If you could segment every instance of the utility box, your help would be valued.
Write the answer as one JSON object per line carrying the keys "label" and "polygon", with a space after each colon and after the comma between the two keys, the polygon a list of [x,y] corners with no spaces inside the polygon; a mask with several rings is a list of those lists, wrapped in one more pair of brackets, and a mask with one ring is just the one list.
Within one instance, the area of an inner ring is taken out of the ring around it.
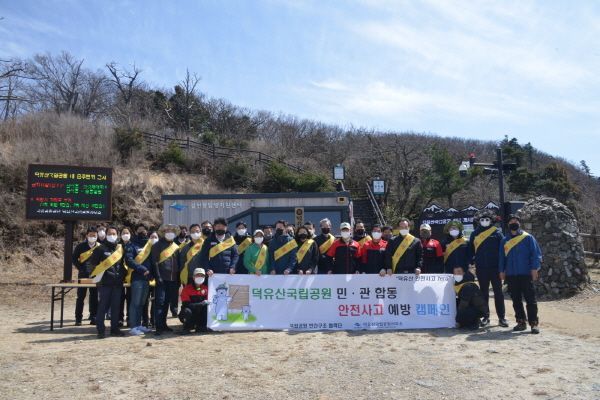
{"label": "utility box", "polygon": [[[186,195],[163,195],[163,222],[171,224],[184,225],[188,226],[193,223],[200,223],[206,220],[213,222],[215,218],[222,217],[227,218],[229,230],[234,233],[235,224],[241,221],[247,224],[249,233],[269,225],[273,227],[277,220],[284,220],[289,223],[297,225],[301,214],[303,223],[309,221],[315,224],[318,233],[318,222],[324,218],[329,218],[332,223],[332,233],[339,235],[339,226],[341,222],[350,222],[351,199],[349,192],[289,193],[218,194]],[[297,210],[303,210],[300,215]]]}

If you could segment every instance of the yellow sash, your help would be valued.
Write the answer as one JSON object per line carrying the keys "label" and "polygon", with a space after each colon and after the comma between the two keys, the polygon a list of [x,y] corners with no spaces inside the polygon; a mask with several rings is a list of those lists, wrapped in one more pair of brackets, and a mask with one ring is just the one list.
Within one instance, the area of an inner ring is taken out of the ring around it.
{"label": "yellow sash", "polygon": [[137,264],[141,264],[146,261],[151,252],[152,244],[151,240],[148,240],[140,253],[136,254],[135,261]]}
{"label": "yellow sash", "polygon": [[97,243],[95,243],[95,245],[93,247],[86,251],[80,254],[78,258],[79,263],[83,263],[90,258],[93,253],[93,252],[99,244]]}
{"label": "yellow sash", "polygon": [[446,248],[446,250],[444,253],[444,262],[446,262],[450,255],[458,248],[465,243],[466,243],[466,238],[462,237],[452,241]]}
{"label": "yellow sash", "polygon": [[489,237],[495,232],[496,232],[497,228],[493,226],[482,232],[474,238],[473,243],[475,251],[476,253],[477,251],[479,246]]}
{"label": "yellow sash", "polygon": [[394,253],[393,257],[392,258],[392,265],[393,271],[395,274],[397,264],[406,251],[413,242],[415,238],[414,236],[409,233],[405,236],[403,240]]}
{"label": "yellow sash", "polygon": [[297,248],[297,244],[295,240],[290,240],[289,242],[277,249],[274,253],[274,257],[275,261],[279,260],[282,257],[294,249]]}
{"label": "yellow sash", "polygon": [[366,236],[359,241],[358,242],[359,246],[362,247],[367,241],[372,240],[371,236],[368,235]]}
{"label": "yellow sash", "polygon": [[132,274],[134,270],[131,268],[125,263],[124,262],[124,266],[127,272],[127,274],[125,278],[125,283],[131,283]]}
{"label": "yellow sash", "polygon": [[509,256],[508,255],[512,249],[529,235],[527,232],[523,231],[522,230],[522,234],[518,236],[516,236],[509,240],[504,244],[504,250],[505,256]]}
{"label": "yellow sash", "polygon": [[335,238],[332,234],[328,234],[328,239],[319,246],[320,255],[321,254],[326,254],[330,247],[331,247],[335,240]]}
{"label": "yellow sash", "polygon": [[471,282],[466,282],[458,284],[459,285],[454,285],[454,289],[456,294],[458,295],[463,286],[467,284],[473,284],[479,287],[477,283],[475,282],[469,281]]}
{"label": "yellow sash", "polygon": [[180,273],[180,281],[183,285],[187,284],[188,279],[189,275],[189,263],[197,253],[201,250],[204,241],[201,237],[197,242],[192,245],[186,254],[186,261]]}
{"label": "yellow sash", "polygon": [[157,262],[161,263],[163,262],[172,256],[179,248],[179,246],[174,242],[172,242],[171,245],[161,252],[159,256],[159,261]]}
{"label": "yellow sash", "polygon": [[99,282],[104,272],[122,259],[123,255],[123,248],[121,244],[118,244],[115,251],[108,257],[98,264],[93,270],[90,277],[98,277],[94,281],[95,283]]}
{"label": "yellow sash", "polygon": [[297,263],[300,264],[308,251],[310,249],[314,242],[315,241],[311,239],[307,239],[302,245],[297,252],[296,256],[297,260]]}
{"label": "yellow sash", "polygon": [[234,246],[235,244],[235,240],[231,236],[226,240],[225,240],[217,245],[213,246],[209,251],[209,259],[213,258],[219,254],[223,251],[228,249]]}
{"label": "yellow sash", "polygon": [[249,247],[250,244],[252,244],[252,239],[249,237],[245,239],[238,246],[238,254],[241,255],[243,254],[245,250]]}
{"label": "yellow sash", "polygon": [[185,248],[185,244],[186,246],[189,242],[188,240],[184,240],[183,242],[179,244],[178,248],[179,250],[183,249],[184,246]]}
{"label": "yellow sash", "polygon": [[262,270],[262,269],[266,262],[268,251],[267,246],[263,245],[260,250],[255,265],[255,270],[258,271]]}

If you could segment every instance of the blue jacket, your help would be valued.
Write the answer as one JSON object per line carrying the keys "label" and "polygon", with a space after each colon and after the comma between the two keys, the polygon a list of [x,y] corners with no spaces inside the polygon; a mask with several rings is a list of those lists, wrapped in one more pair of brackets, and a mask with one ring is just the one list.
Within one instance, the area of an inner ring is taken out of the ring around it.
{"label": "blue jacket", "polygon": [[150,262],[150,254],[147,258],[142,264],[138,264],[135,260],[136,256],[143,248],[143,245],[141,248],[135,241],[130,241],[124,245],[125,255],[125,261],[128,268],[133,269],[133,272],[131,277],[131,281],[144,280],[150,281],[149,280],[153,279],[151,273],[147,276],[143,276],[146,271],[151,271]]}
{"label": "blue jacket", "polygon": [[280,235],[276,234],[269,243],[268,247],[269,259],[269,272],[274,271],[278,274],[283,274],[285,270],[290,270],[290,272],[294,271],[296,264],[296,258],[297,248],[292,250],[282,257],[275,261],[274,256],[275,251],[289,242],[289,241],[296,240],[286,234]]}
{"label": "blue jacket", "polygon": [[[538,270],[541,266],[542,254],[538,244],[533,236],[529,235],[513,248],[507,256],[505,256],[504,249],[504,244],[514,236],[511,234],[502,240],[499,252],[499,272],[505,272],[507,276],[524,275],[530,275],[531,270]],[[523,233],[520,230],[518,234]]]}
{"label": "blue jacket", "polygon": [[[202,246],[199,257],[199,263],[206,271],[211,270],[215,273],[229,273],[231,268],[236,269],[239,257],[237,249],[237,244],[221,252],[213,258],[209,258],[209,252],[211,248],[219,244],[219,242],[213,232],[208,238],[206,238]],[[226,233],[224,240],[228,240],[231,235]]]}
{"label": "blue jacket", "polygon": [[495,233],[493,233],[481,244],[476,253],[474,246],[474,238],[489,228],[478,227],[475,231],[471,233],[469,241],[469,247],[468,258],[470,263],[474,263],[478,269],[482,269],[498,271],[499,259],[499,250],[501,246],[501,242],[505,238],[500,229],[497,228]]}

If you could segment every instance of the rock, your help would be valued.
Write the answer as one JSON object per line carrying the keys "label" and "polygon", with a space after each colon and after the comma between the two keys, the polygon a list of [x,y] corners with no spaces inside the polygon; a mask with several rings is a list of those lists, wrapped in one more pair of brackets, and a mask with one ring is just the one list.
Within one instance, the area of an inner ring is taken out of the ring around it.
{"label": "rock", "polygon": [[590,281],[584,257],[582,239],[579,234],[578,223],[573,213],[565,205],[550,197],[540,196],[528,201],[518,213],[521,218],[523,226],[537,239],[543,254],[542,267],[540,271],[540,280],[535,283],[536,291],[541,297],[559,298],[570,296],[584,289]]}

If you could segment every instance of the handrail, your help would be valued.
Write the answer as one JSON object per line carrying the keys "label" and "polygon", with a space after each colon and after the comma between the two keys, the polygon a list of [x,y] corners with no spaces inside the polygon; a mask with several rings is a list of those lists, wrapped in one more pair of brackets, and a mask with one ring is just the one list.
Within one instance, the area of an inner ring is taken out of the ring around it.
{"label": "handrail", "polygon": [[256,150],[240,149],[232,147],[226,147],[209,144],[193,140],[188,137],[184,138],[173,137],[165,135],[160,135],[149,132],[141,132],[145,140],[150,144],[166,145],[167,143],[174,143],[183,149],[187,150],[192,149],[201,151],[207,155],[216,158],[230,158],[232,153],[245,154],[252,154],[257,162],[264,164],[269,164],[273,162],[277,162],[296,172],[304,172],[303,168],[288,163],[270,155]]}
{"label": "handrail", "polygon": [[369,184],[370,183],[366,183],[366,188],[367,196],[378,220],[378,223],[383,226],[387,225],[383,214],[377,202]]}

